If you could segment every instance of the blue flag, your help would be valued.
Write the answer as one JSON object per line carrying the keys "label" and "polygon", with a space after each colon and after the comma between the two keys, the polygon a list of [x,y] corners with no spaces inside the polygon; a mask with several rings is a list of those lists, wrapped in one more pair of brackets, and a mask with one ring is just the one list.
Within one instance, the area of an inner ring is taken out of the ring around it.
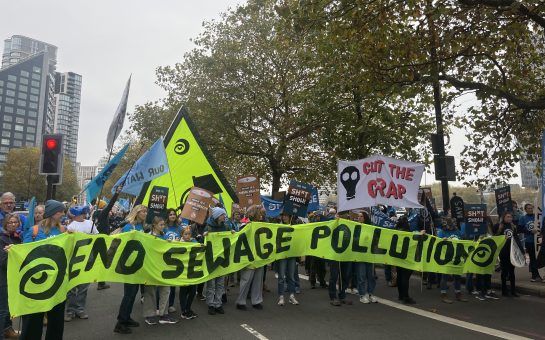
{"label": "blue flag", "polygon": [[128,200],[124,198],[120,198],[118,201],[119,204],[121,208],[125,211],[129,211],[130,209],[130,204],[129,200]]}
{"label": "blue flag", "polygon": [[378,208],[376,207],[372,207],[371,210],[371,220],[373,224],[373,225],[385,228],[391,229],[395,229],[396,222],[394,220],[390,219],[388,215],[387,215]]}
{"label": "blue flag", "polygon": [[282,213],[283,209],[283,202],[281,201],[277,201],[270,198],[269,197],[261,196],[261,198],[263,206],[266,210],[266,217],[270,218],[274,218],[279,216]]}
{"label": "blue flag", "polygon": [[112,193],[115,193],[116,189],[119,185],[123,185],[122,192],[137,196],[145,183],[161,176],[162,176],[170,171],[163,142],[163,138],[161,137],[152,145],[150,149],[139,158],[130,170],[121,176],[112,188]]}
{"label": "blue flag", "polygon": [[311,212],[320,210],[319,199],[318,188],[313,186],[312,189],[311,193],[311,197],[307,210],[307,212]]}
{"label": "blue flag", "polygon": [[87,202],[89,202],[94,198],[96,198],[105,182],[111,175],[119,163],[126,152],[128,148],[129,144],[127,144],[121,149],[113,159],[101,170],[99,174],[92,179],[86,186],[83,190],[86,192]]}

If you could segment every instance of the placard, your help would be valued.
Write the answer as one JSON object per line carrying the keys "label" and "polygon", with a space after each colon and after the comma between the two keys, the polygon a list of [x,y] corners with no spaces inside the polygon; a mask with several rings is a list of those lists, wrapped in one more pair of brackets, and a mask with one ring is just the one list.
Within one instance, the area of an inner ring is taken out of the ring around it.
{"label": "placard", "polygon": [[212,202],[213,194],[206,190],[197,187],[193,187],[190,191],[181,214],[182,217],[200,224],[204,224],[208,211],[209,207]]}
{"label": "placard", "polygon": [[465,217],[464,202],[462,198],[458,196],[455,196],[451,198],[450,203],[451,216],[456,219],[457,225],[459,228],[461,224],[463,222],[464,222]]}
{"label": "placard", "polygon": [[168,196],[169,188],[165,187],[158,186],[154,186],[151,191],[148,203],[148,210],[146,218],[146,224],[152,224],[154,217],[158,216],[166,220],[167,217],[166,212],[168,200]]}
{"label": "placard", "polygon": [[497,213],[500,218],[504,212],[511,211],[513,210],[513,206],[511,197],[510,186],[506,186],[495,190],[495,197],[496,199]]}
{"label": "placard", "polygon": [[465,212],[465,230],[466,238],[471,239],[475,238],[479,236],[487,233],[487,208],[486,204],[466,204],[464,208]]}
{"label": "placard", "polygon": [[245,208],[255,205],[261,204],[260,193],[260,184],[259,177],[255,176],[242,176],[237,178],[236,189],[240,207]]}
{"label": "placard", "polygon": [[284,199],[284,205],[283,212],[293,216],[306,217],[308,205],[310,201],[312,193],[312,185],[291,180],[288,190]]}

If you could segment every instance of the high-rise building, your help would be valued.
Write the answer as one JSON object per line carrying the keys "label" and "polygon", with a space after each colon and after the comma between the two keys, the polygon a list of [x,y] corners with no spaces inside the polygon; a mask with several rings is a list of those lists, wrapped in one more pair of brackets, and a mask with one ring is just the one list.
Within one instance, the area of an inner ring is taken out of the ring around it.
{"label": "high-rise building", "polygon": [[98,171],[97,172],[98,167],[96,166],[83,166],[79,163],[76,163],[77,176],[78,184],[79,185],[81,189],[93,178],[97,175]]}
{"label": "high-rise building", "polygon": [[53,133],[54,113],[54,77],[50,72],[49,57],[48,52],[44,51],[26,58],[13,65],[9,65],[0,70],[0,164],[5,163],[6,155],[10,148],[39,145],[43,133]]}
{"label": "high-rise building", "polygon": [[16,64],[25,59],[41,52],[47,52],[47,58],[49,62],[50,69],[49,72],[54,74],[56,67],[57,47],[53,45],[20,35],[16,35],[4,40],[4,51],[2,57],[2,69],[15,64]]}
{"label": "high-rise building", "polygon": [[530,161],[524,158],[520,160],[521,179],[522,187],[538,189],[540,185],[540,178],[536,175],[537,163],[536,161]]}
{"label": "high-rise building", "polygon": [[82,76],[72,72],[62,73],[57,72],[55,79],[55,114],[54,129],[55,133],[60,133],[64,135],[64,153],[74,165],[77,158],[77,148],[79,123],[81,88]]}

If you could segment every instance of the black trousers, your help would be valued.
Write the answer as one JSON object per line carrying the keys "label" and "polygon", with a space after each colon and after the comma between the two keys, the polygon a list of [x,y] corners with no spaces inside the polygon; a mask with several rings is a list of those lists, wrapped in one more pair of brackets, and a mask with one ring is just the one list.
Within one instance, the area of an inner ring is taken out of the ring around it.
{"label": "black trousers", "polygon": [[410,278],[413,272],[413,270],[409,270],[401,267],[397,267],[397,282],[398,296],[399,300],[403,300],[409,298],[409,284]]}
{"label": "black trousers", "polygon": [[65,301],[63,301],[47,312],[37,313],[25,315],[22,316],[22,330],[19,340],[41,340],[42,338],[44,314],[47,314],[48,321],[45,340],[63,340],[64,324]]}
{"label": "black trousers", "polygon": [[535,251],[535,244],[533,243],[525,243],[525,247],[527,252],[528,252],[530,261],[529,266],[529,270],[531,274],[533,279],[538,279],[540,276],[539,272],[538,272],[536,256]]}
{"label": "black trousers", "polygon": [[117,316],[118,321],[122,323],[127,322],[131,319],[131,315],[136,296],[139,290],[140,286],[141,285],[135,284],[124,283],[124,293],[121,304],[119,309],[118,318]]}
{"label": "black trousers", "polygon": [[516,292],[515,275],[515,268],[510,261],[510,257],[502,256],[500,259],[501,271],[502,293],[508,293],[507,282],[508,279],[510,282],[510,291],[512,294]]}
{"label": "black trousers", "polygon": [[179,296],[180,306],[182,313],[188,312],[191,310],[191,306],[196,294],[197,287],[196,285],[193,285],[189,286],[182,286],[180,287]]}
{"label": "black trousers", "polygon": [[315,287],[317,280],[322,287],[326,285],[325,277],[326,271],[326,263],[324,259],[316,257],[308,257],[310,264],[310,276],[309,278],[311,286]]}

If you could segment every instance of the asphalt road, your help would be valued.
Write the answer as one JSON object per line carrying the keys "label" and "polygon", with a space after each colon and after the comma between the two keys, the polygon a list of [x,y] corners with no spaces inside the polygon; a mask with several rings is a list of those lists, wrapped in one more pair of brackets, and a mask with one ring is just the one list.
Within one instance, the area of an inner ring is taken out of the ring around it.
{"label": "asphalt road", "polygon": [[[416,274],[411,281],[411,293],[418,303],[412,309],[397,303],[397,289],[386,287],[381,270],[377,271],[379,276],[376,293],[381,299],[380,303],[366,305],[359,303],[357,295],[347,295],[354,305],[338,307],[330,306],[326,289],[311,289],[307,280],[301,278],[302,292],[297,297],[301,305],[296,306],[288,304],[282,307],[276,305],[277,299],[275,292],[265,293],[264,310],[258,311],[251,308],[247,311],[235,310],[234,301],[238,292],[238,286],[230,289],[224,315],[208,316],[205,302],[196,300],[193,308],[200,316],[192,320],[181,320],[178,324],[149,326],[143,323],[142,306],[138,297],[134,307],[133,318],[142,324],[129,335],[122,335],[113,333],[117,313],[122,294],[122,284],[112,284],[112,289],[97,291],[95,285],[90,286],[87,305],[89,320],[75,320],[65,324],[65,340],[104,339],[263,339],[388,339],[492,339],[498,336],[511,339],[517,336],[536,339],[545,339],[545,325],[543,318],[545,299],[527,296],[480,302],[471,296],[468,303],[443,304],[439,298],[439,290],[421,290],[420,280]],[[267,285],[276,288],[274,273],[270,270],[267,275]],[[171,316],[180,317],[177,312]]]}

